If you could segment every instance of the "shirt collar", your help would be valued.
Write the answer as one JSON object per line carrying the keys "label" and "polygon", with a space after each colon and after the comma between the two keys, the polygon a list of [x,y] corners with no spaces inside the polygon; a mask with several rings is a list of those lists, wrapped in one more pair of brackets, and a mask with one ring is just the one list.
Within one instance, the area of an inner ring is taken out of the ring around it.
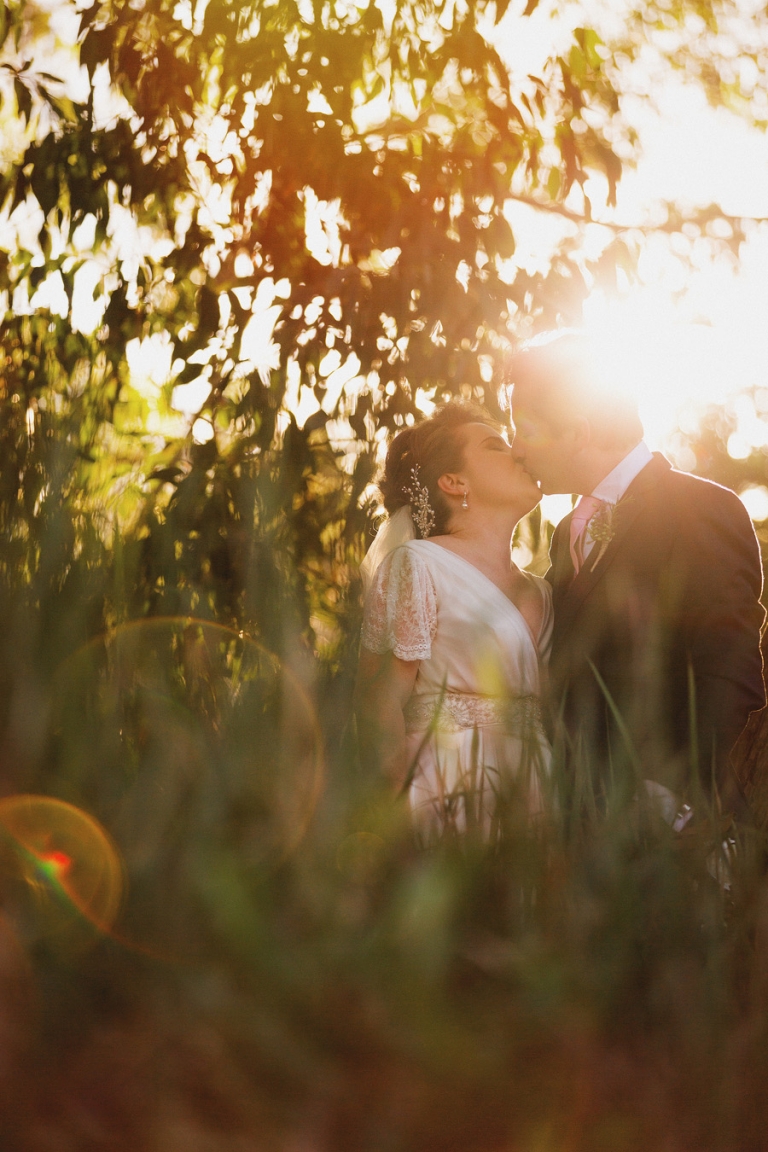
{"label": "shirt collar", "polygon": [[637,475],[652,461],[653,456],[645,441],[641,440],[624,458],[595,488],[591,494],[597,498],[611,504],[617,504]]}

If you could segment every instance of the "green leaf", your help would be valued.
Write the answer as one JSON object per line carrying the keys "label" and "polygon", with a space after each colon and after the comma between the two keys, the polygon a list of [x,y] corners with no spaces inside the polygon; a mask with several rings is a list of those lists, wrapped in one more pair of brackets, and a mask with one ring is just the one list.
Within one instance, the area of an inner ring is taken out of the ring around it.
{"label": "green leaf", "polygon": [[596,71],[603,66],[603,58],[598,49],[603,46],[603,41],[599,35],[594,29],[586,28],[577,28],[573,32],[590,68]]}
{"label": "green leaf", "polygon": [[581,82],[585,79],[587,71],[587,63],[585,55],[578,46],[573,45],[570,50],[568,60],[570,73],[575,77],[577,81]]}
{"label": "green leaf", "polygon": [[29,88],[20,79],[17,74],[14,78],[14,88],[19,116],[20,115],[28,124],[32,107],[32,97]]}
{"label": "green leaf", "polygon": [[85,30],[89,27],[98,14],[101,6],[97,0],[96,2],[82,11],[78,32],[78,38],[80,38]]}
{"label": "green leaf", "polygon": [[507,220],[501,214],[493,216],[486,235],[486,242],[489,254],[495,253],[503,259],[510,259],[514,254],[516,245],[513,231]]}
{"label": "green leaf", "polygon": [[103,29],[89,29],[80,47],[80,63],[86,66],[91,81],[95,70],[98,65],[109,59],[110,54],[114,39],[114,30],[109,26]]}

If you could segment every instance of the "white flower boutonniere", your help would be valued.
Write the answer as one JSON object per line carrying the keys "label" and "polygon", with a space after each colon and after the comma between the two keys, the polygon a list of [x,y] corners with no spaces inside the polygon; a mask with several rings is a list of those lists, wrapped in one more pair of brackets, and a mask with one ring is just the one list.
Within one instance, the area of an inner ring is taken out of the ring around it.
{"label": "white flower boutonniere", "polygon": [[613,504],[606,502],[597,510],[589,523],[589,533],[597,550],[595,558],[591,566],[593,570],[599,564],[616,533],[624,509],[632,497],[626,497]]}

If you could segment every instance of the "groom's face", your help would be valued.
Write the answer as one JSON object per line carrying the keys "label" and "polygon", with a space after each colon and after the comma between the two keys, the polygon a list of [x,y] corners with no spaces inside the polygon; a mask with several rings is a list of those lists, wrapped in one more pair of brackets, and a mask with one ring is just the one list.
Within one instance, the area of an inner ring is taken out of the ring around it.
{"label": "groom's face", "polygon": [[573,465],[576,448],[573,435],[568,429],[555,431],[550,424],[530,407],[513,400],[512,411],[514,434],[512,446],[515,457],[538,484],[544,494],[570,492],[574,490]]}

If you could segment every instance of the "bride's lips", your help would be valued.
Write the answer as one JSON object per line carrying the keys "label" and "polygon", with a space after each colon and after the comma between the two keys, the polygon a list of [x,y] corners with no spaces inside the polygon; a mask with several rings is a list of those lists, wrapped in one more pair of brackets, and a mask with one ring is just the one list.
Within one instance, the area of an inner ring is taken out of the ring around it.
{"label": "bride's lips", "polygon": [[531,481],[538,488],[540,487],[540,483],[520,461],[515,461],[516,465]]}

